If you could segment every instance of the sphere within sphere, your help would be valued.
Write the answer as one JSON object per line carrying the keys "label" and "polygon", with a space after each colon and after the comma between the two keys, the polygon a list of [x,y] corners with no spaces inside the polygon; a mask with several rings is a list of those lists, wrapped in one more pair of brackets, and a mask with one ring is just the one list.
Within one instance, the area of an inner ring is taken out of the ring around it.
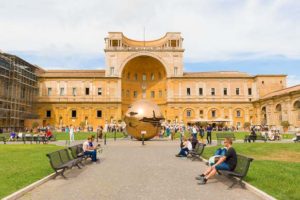
{"label": "sphere within sphere", "polygon": [[144,135],[144,140],[148,140],[154,137],[159,133],[161,129],[161,125],[160,120],[164,119],[158,105],[150,101],[146,100],[139,100],[130,105],[128,111],[126,112],[124,120],[126,124],[126,129],[128,134],[137,139],[140,140],[142,139],[142,133],[146,133]]}

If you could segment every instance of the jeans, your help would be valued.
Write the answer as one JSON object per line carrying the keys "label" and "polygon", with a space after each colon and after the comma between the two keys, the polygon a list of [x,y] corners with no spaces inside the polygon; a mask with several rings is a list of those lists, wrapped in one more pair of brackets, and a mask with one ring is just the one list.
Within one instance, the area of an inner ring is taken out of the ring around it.
{"label": "jeans", "polygon": [[97,158],[97,154],[96,150],[92,150],[94,151],[85,151],[84,154],[85,155],[91,156],[93,162],[96,162]]}
{"label": "jeans", "polygon": [[207,140],[208,144],[211,144],[211,132],[207,132]]}
{"label": "jeans", "polygon": [[222,162],[222,163],[218,165],[215,167],[217,171],[218,170],[226,170],[230,171],[230,168],[228,164],[224,162]]}
{"label": "jeans", "polygon": [[179,153],[179,155],[184,156],[186,157],[189,151],[188,148],[182,148]]}
{"label": "jeans", "polygon": [[197,133],[192,133],[193,138],[197,139]]}

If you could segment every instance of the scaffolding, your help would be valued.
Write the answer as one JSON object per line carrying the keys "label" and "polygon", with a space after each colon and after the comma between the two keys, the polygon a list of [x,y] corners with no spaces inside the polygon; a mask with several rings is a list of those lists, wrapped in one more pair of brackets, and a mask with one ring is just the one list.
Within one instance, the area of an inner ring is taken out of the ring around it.
{"label": "scaffolding", "polygon": [[25,124],[25,119],[37,119],[38,115],[34,114],[33,104],[36,98],[38,91],[38,86],[37,77],[36,73],[39,68],[14,55],[9,54],[0,52],[0,131],[5,132],[13,130],[18,131],[24,130]]}

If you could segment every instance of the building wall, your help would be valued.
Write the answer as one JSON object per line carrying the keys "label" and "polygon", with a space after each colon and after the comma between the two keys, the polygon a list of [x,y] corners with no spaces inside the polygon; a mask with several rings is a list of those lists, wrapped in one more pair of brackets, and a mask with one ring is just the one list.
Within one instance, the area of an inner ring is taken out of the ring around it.
{"label": "building wall", "polygon": [[255,107],[255,114],[256,114],[258,118],[257,122],[261,122],[263,117],[263,113],[262,109],[266,107],[266,124],[269,125],[279,128],[281,127],[281,122],[283,121],[287,121],[291,124],[291,128],[300,128],[300,109],[299,105],[300,99],[300,92],[299,90],[294,93],[295,94],[290,94],[288,93],[280,96],[276,96],[272,98],[265,99],[257,101],[254,105]]}
{"label": "building wall", "polygon": [[[299,109],[292,106],[300,97],[296,95],[284,95],[280,98],[262,100],[266,94],[286,88],[286,75],[263,75],[251,76],[244,73],[217,72],[208,74],[186,75],[183,69],[183,54],[184,50],[182,44],[183,39],[179,33],[168,33],[162,38],[152,41],[136,41],[125,37],[121,32],[111,32],[105,40],[105,52],[106,68],[103,77],[83,76],[80,72],[61,76],[59,72],[50,78],[44,75],[50,72],[45,71],[39,77],[39,95],[35,108],[41,119],[41,125],[49,124],[58,127],[72,124],[76,126],[83,122],[96,128],[99,124],[103,125],[106,121],[121,120],[125,113],[129,104],[143,98],[153,101],[159,105],[166,120],[187,122],[195,118],[201,118],[210,120],[220,118],[229,120],[228,125],[241,126],[246,122],[254,124],[261,124],[264,116],[261,108],[265,107],[268,123],[276,125],[280,124],[279,118],[283,120],[287,119],[296,126],[300,126],[299,117]],[[71,116],[72,110],[76,110],[77,114],[76,119]],[[280,112],[275,110],[278,103],[282,104]],[[102,117],[97,117],[97,110],[102,110]],[[147,77],[147,82],[140,79],[144,73]],[[90,88],[90,95],[85,94],[85,88]],[[142,89],[146,87],[146,96],[142,96]],[[135,72],[138,76],[138,80],[132,80]],[[154,81],[150,80],[152,72],[156,77]],[[137,97],[133,97],[133,90],[138,92]],[[157,79],[159,71],[163,75],[159,80]],[[60,94],[60,89],[64,87],[64,95]],[[215,88],[215,95],[211,94],[211,88]],[[51,112],[51,117],[46,116],[47,110]],[[48,95],[48,88],[52,88],[51,95]],[[155,91],[155,97],[151,97],[151,91]],[[203,93],[199,95],[199,88],[203,89]],[[224,95],[224,88],[227,88],[227,95]],[[73,96],[73,88],[78,92]],[[97,94],[100,87],[102,94]],[[239,95],[235,94],[239,87]],[[126,77],[130,72],[130,79]],[[125,93],[129,90],[129,96]],[[158,95],[161,89],[162,95]],[[248,93],[251,87],[251,94]]]}

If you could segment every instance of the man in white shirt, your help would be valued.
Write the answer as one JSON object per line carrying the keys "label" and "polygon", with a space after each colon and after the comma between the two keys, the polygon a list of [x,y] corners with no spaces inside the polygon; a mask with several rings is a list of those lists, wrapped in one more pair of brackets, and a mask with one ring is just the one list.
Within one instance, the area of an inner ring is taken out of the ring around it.
{"label": "man in white shirt", "polygon": [[71,124],[70,126],[69,132],[70,138],[70,142],[73,142],[74,140],[74,128]]}
{"label": "man in white shirt", "polygon": [[93,145],[94,138],[93,136],[89,136],[87,142],[86,140],[83,144],[83,150],[85,155],[91,156],[93,162],[96,162],[97,160],[97,155],[96,146]]}
{"label": "man in white shirt", "polygon": [[190,150],[191,152],[192,148],[192,144],[191,141],[185,138],[184,137],[184,141],[182,147],[180,151],[176,156],[177,157],[187,157],[187,156]]}

